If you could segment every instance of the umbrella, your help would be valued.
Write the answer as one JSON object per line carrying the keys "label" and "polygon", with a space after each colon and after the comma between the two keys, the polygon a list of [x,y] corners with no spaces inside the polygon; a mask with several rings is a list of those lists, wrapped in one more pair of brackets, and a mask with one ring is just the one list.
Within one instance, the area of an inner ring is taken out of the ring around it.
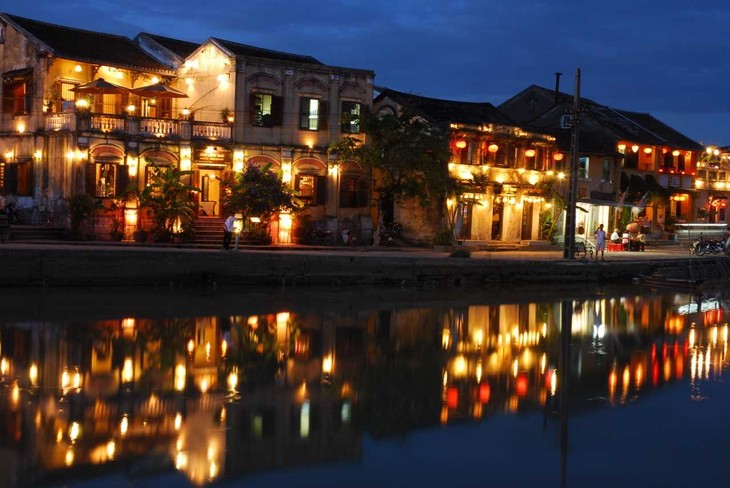
{"label": "umbrella", "polygon": [[152,85],[144,86],[132,89],[131,93],[147,98],[186,98],[189,96],[183,92],[182,92],[161,83],[157,83]]}
{"label": "umbrella", "polygon": [[102,78],[99,78],[88,83],[76,86],[70,90],[74,92],[79,93],[106,95],[124,94],[130,92],[127,88],[108,82]]}

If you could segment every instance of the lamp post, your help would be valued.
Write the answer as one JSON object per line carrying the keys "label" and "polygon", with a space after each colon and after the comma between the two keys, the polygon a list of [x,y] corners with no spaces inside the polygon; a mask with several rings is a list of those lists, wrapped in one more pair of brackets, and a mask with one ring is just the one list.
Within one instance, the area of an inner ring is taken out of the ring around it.
{"label": "lamp post", "polygon": [[577,194],[578,158],[579,132],[579,121],[580,79],[580,69],[577,68],[575,78],[575,90],[571,118],[571,141],[570,184],[568,198],[568,205],[566,211],[566,219],[563,258],[573,259],[575,254],[575,237]]}

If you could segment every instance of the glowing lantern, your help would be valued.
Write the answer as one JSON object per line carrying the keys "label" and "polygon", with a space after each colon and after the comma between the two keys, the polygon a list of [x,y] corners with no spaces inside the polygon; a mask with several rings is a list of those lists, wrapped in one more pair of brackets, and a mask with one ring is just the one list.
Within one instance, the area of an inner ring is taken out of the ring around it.
{"label": "glowing lantern", "polygon": [[633,145],[632,148],[631,148],[634,153],[638,152],[639,148],[639,146],[637,145]]}
{"label": "glowing lantern", "polygon": [[553,155],[553,159],[556,161],[560,161],[563,160],[564,156],[562,153],[558,152]]}
{"label": "glowing lantern", "polygon": [[536,152],[534,149],[527,149],[525,152],[525,156],[530,158],[535,156]]}
{"label": "glowing lantern", "polygon": [[489,402],[491,391],[490,385],[488,383],[484,383],[479,385],[478,394],[478,398],[480,403],[485,404]]}
{"label": "glowing lantern", "polygon": [[516,382],[516,393],[519,397],[523,397],[527,394],[528,384],[528,379],[526,374],[522,373],[523,374],[518,375]]}
{"label": "glowing lantern", "polygon": [[493,143],[488,146],[488,152],[492,153],[496,153],[497,152],[499,148],[498,145]]}
{"label": "glowing lantern", "polygon": [[455,144],[455,147],[459,149],[463,149],[467,146],[467,142],[464,140],[457,140]]}
{"label": "glowing lantern", "polygon": [[647,147],[645,148],[643,149],[645,150],[643,150],[645,154],[651,154],[653,150],[651,149],[653,148]]}
{"label": "glowing lantern", "polygon": [[674,150],[672,153],[673,156],[676,157],[680,155],[680,151],[678,150]]}
{"label": "glowing lantern", "polygon": [[459,400],[459,393],[458,388],[454,387],[448,387],[446,394],[446,404],[449,409],[453,409],[457,408]]}

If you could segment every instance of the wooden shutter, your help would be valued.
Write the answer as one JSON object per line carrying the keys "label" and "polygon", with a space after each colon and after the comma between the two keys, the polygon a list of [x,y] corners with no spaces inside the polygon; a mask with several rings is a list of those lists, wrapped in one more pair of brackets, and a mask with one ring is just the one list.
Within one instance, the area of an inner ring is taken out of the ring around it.
{"label": "wooden shutter", "polygon": [[273,96],[272,98],[271,119],[272,123],[270,124],[273,126],[283,126],[283,97],[277,96]]}
{"label": "wooden shutter", "polygon": [[129,184],[129,167],[124,165],[116,165],[117,173],[115,188],[115,196],[119,197],[123,196],[128,188]]}
{"label": "wooden shutter", "polygon": [[327,176],[317,176],[316,179],[317,184],[316,185],[316,205],[325,205],[327,202]]}
{"label": "wooden shutter", "polygon": [[96,197],[96,170],[97,166],[94,162],[86,164],[86,193],[92,196],[92,197]]}
{"label": "wooden shutter", "polygon": [[5,181],[5,189],[6,193],[11,194],[17,194],[17,176],[18,164],[6,164],[5,169],[5,173],[4,177]]}
{"label": "wooden shutter", "polygon": [[2,90],[2,112],[5,113],[12,114],[14,111],[13,83],[3,83]]}
{"label": "wooden shutter", "polygon": [[319,130],[328,130],[328,123],[329,115],[328,104],[326,101],[320,100],[319,103],[318,129]]}
{"label": "wooden shutter", "polygon": [[248,105],[249,113],[249,124],[253,126],[255,125],[255,116],[256,112],[255,108],[256,98],[256,94],[254,93],[250,93],[249,96],[249,107]]}

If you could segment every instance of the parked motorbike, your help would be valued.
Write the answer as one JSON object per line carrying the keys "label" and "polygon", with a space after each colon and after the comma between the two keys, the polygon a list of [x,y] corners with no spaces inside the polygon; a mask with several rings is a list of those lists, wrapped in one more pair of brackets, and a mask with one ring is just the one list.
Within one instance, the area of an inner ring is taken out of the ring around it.
{"label": "parked motorbike", "polygon": [[[729,255],[730,253],[727,242],[725,240],[709,239],[704,239],[702,235],[691,245],[691,254],[699,256],[707,254],[718,254],[724,252]],[[729,237],[727,241],[730,241]]]}
{"label": "parked motorbike", "polygon": [[389,246],[395,244],[395,239],[399,237],[402,233],[402,225],[396,222],[390,222],[392,223],[385,224],[381,232],[380,241],[380,245]]}
{"label": "parked motorbike", "polygon": [[331,231],[318,228],[311,228],[307,234],[307,243],[315,245],[332,245],[332,237],[333,235]]}

